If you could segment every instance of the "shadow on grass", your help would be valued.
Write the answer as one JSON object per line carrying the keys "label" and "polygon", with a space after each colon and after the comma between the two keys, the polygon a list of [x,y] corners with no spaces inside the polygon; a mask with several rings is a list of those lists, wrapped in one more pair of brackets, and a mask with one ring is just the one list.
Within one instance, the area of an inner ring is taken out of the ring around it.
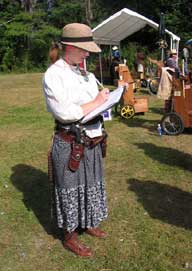
{"label": "shadow on grass", "polygon": [[166,184],[163,184],[152,181],[141,181],[137,179],[128,179],[128,185],[129,185],[128,189],[135,192],[138,197],[138,202],[140,202],[148,213],[152,218],[160,220],[166,223],[187,229],[192,229],[192,194],[188,192],[182,190],[175,187],[170,186]]}
{"label": "shadow on grass", "polygon": [[160,118],[162,118],[165,113],[164,112],[164,108],[162,107],[150,107],[150,112],[161,115]]}
{"label": "shadow on grass", "polygon": [[47,233],[53,235],[54,239],[55,238],[61,239],[61,233],[57,229],[54,222],[51,221],[50,200],[50,194],[48,180],[48,175],[42,171],[29,165],[22,164],[18,164],[11,168],[13,172],[11,176],[11,180],[13,184],[17,189],[23,193],[23,200],[24,204],[29,211],[33,211],[39,222]]}
{"label": "shadow on grass", "polygon": [[192,162],[191,164],[192,159],[192,155],[179,151],[178,150],[166,147],[163,147],[157,146],[151,143],[139,143],[135,144],[137,147],[144,150],[145,154],[154,159],[164,164],[171,165],[169,166],[179,167],[185,170],[192,171]]}
{"label": "shadow on grass", "polygon": [[[118,117],[118,120],[123,123],[129,127],[137,127],[141,128],[141,127],[146,129],[151,133],[158,133],[156,132],[157,128],[157,124],[160,122],[156,120],[150,120],[143,118],[143,114],[138,114],[133,117],[134,118],[129,119],[125,119],[121,117]],[[141,116],[142,116],[142,117],[138,117]]]}

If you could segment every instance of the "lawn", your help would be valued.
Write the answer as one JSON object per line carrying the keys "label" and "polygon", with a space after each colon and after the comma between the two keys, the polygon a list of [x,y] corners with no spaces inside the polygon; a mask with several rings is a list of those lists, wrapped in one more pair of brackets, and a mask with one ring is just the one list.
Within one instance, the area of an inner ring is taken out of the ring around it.
{"label": "lawn", "polygon": [[105,123],[109,135],[107,156],[105,163],[106,184],[108,199],[109,217],[102,225],[103,229],[109,233],[109,237],[103,241],[86,235],[80,236],[81,240],[93,248],[94,256],[89,259],[81,259],[63,248],[59,232],[55,231],[50,219],[50,198],[47,177],[47,152],[50,145],[53,128],[53,122],[51,116],[47,113],[41,86],[42,74],[24,74],[20,75],[0,75],[0,86],[0,151],[1,155],[0,166],[0,270],[5,271],[120,271],[187,271],[192,270],[192,148],[191,140],[192,131],[188,130],[178,136],[157,136],[157,125],[162,116],[162,101],[143,92],[136,95],[146,95],[149,100],[149,111],[143,115],[138,115],[128,121],[114,115],[112,120]]}

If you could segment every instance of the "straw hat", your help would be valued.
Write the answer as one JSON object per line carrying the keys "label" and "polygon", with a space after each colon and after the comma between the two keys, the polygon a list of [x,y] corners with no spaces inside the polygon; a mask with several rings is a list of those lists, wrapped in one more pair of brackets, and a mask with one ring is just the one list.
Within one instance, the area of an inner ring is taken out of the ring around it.
{"label": "straw hat", "polygon": [[72,23],[65,26],[64,26],[62,34],[61,41],[62,44],[71,45],[85,50],[89,52],[97,53],[101,52],[101,50],[93,40],[93,35],[90,27],[84,24],[76,23]]}
{"label": "straw hat", "polygon": [[173,49],[169,52],[173,55],[177,55],[177,50],[175,49]]}

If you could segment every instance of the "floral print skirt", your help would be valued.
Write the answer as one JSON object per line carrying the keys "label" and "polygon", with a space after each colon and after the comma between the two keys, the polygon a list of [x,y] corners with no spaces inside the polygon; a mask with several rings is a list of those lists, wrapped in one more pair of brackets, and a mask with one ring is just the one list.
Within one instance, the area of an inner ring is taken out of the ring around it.
{"label": "floral print skirt", "polygon": [[58,227],[66,230],[70,233],[79,227],[83,229],[88,228],[97,227],[99,223],[107,217],[105,182],[103,174],[103,167],[101,147],[100,144],[91,149],[85,148],[83,157],[80,162],[80,165],[77,171],[73,172],[68,168],[68,164],[71,151],[71,144],[65,141],[56,135],[53,141],[52,154],[53,172],[54,180],[53,201],[54,203],[52,207],[54,208],[53,212],[55,215]]}

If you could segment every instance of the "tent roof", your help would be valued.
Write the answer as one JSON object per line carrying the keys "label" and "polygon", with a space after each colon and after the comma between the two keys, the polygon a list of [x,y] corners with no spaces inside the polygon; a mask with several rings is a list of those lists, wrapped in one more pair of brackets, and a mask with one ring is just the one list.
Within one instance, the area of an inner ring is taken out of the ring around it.
{"label": "tent roof", "polygon": [[[148,25],[158,30],[159,24],[158,24],[147,18],[129,9],[125,8],[111,16],[96,27],[92,30],[93,32],[94,39],[98,44],[119,45],[120,41],[145,27],[147,25]],[[171,36],[172,41],[176,41],[179,42],[180,38],[171,32],[166,29],[166,33]]]}

